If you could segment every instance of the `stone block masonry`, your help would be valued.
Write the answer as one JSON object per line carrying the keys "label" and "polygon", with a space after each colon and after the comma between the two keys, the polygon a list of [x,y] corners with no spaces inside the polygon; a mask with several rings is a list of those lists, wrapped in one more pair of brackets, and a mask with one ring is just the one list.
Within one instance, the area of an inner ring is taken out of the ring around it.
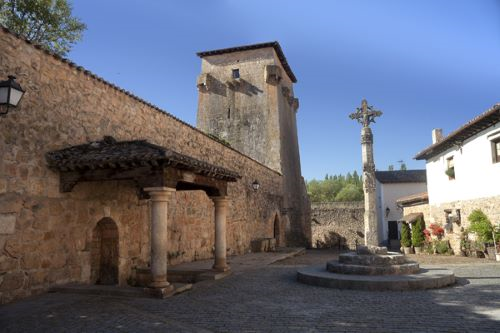
{"label": "stone block masonry", "polygon": [[[126,285],[135,268],[146,268],[150,263],[150,201],[138,199],[136,186],[132,181],[80,182],[70,193],[61,193],[59,189],[59,175],[48,168],[44,156],[46,152],[99,140],[108,135],[120,141],[142,139],[192,157],[238,172],[243,177],[228,187],[229,206],[227,220],[227,254],[241,254],[249,251],[252,240],[260,238],[274,238],[276,229],[283,245],[285,230],[290,230],[283,208],[284,185],[282,175],[245,155],[212,139],[200,131],[165,112],[73,64],[51,55],[0,28],[0,79],[14,74],[26,92],[19,106],[0,119],[0,247],[0,304],[41,292],[54,285],[72,282],[90,283],[92,272],[92,252],[97,224],[104,219],[111,219],[118,228],[118,284]],[[171,264],[213,257],[215,223],[213,201],[202,191],[177,191],[169,203],[167,255]],[[261,189],[254,191],[251,185],[257,179]]]}
{"label": "stone block masonry", "polygon": [[360,202],[336,202],[314,203],[311,205],[312,217],[311,225],[312,229],[312,246],[318,248],[326,248],[355,249],[356,241],[362,245],[364,238],[364,204],[361,200]]}

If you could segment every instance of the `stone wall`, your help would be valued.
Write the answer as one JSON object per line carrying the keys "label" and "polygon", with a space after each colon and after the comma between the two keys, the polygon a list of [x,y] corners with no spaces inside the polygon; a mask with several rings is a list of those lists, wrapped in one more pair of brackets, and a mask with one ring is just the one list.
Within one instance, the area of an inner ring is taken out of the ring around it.
{"label": "stone wall", "polygon": [[[495,196],[493,197],[483,198],[471,200],[465,200],[439,204],[440,205],[429,205],[429,219],[430,223],[437,223],[444,227],[445,231],[445,238],[449,240],[452,249],[456,255],[460,255],[460,241],[461,231],[467,228],[470,224],[468,217],[474,209],[481,209],[489,218],[491,222],[495,224],[500,223],[500,196]],[[459,226],[457,223],[446,223],[446,217],[445,210],[451,210],[454,214],[458,208],[460,211],[461,221]]]}
{"label": "stone wall", "polygon": [[[280,220],[279,237],[283,245],[287,217],[283,215],[283,179],[280,174],[242,154],[212,139],[200,131],[125,91],[121,90],[79,67],[36,48],[4,30],[0,30],[0,79],[14,74],[26,92],[19,106],[0,119],[0,268],[0,303],[41,292],[53,285],[71,282],[89,283],[91,278],[91,252],[95,226],[104,218],[112,219],[118,227],[118,259],[119,283],[125,286],[135,267],[145,267],[149,264],[150,246],[149,200],[139,200],[133,182],[121,181],[79,183],[70,193],[59,193],[59,175],[47,168],[44,154],[49,151],[98,140],[107,134],[118,140],[144,139],[186,155],[239,172],[243,176],[238,182],[229,184],[228,195],[231,200],[227,220],[227,245],[229,254],[241,254],[249,251],[251,239],[274,237],[274,219]],[[214,213],[213,204],[203,191],[177,192],[169,204],[169,226],[168,255],[170,264],[212,257],[214,241]],[[254,180],[259,180],[260,190],[254,191],[251,185]]]}
{"label": "stone wall", "polygon": [[[490,197],[471,200],[466,200],[444,203],[437,205],[424,204],[404,208],[404,214],[423,212],[427,228],[432,222],[441,225],[445,230],[445,239],[449,240],[451,248],[456,255],[460,255],[460,239],[462,231],[467,228],[470,224],[468,217],[474,209],[481,209],[489,218],[491,222],[495,224],[500,223],[500,196]],[[456,223],[447,223],[445,210],[451,210],[454,215],[458,208],[460,211],[460,225]]]}
{"label": "stone wall", "polygon": [[364,202],[337,202],[315,203],[311,204],[312,228],[312,243],[313,247],[320,248],[326,247],[355,249],[356,240],[361,245],[364,241]]}

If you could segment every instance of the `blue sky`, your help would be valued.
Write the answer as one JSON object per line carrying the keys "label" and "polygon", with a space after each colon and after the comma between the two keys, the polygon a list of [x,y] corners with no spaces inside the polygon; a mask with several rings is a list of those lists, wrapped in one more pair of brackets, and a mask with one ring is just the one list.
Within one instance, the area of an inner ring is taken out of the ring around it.
{"label": "blue sky", "polygon": [[298,80],[294,93],[300,100],[300,108],[297,115],[302,169],[305,179],[322,179],[326,173],[335,174],[361,169],[360,125],[348,118],[365,97],[371,105],[385,113],[372,127],[375,139],[375,158],[377,170],[386,170],[388,166],[402,160],[411,168],[425,168],[424,162],[413,160],[413,156],[431,143],[431,129],[440,127],[447,134],[500,101],[500,1],[490,0],[417,0],[410,1],[382,0],[304,1],[284,0],[212,1],[109,0],[73,0],[74,14],[88,25],[82,41],[73,48],[69,58],[106,79],[132,92],[195,126],[197,105],[196,78],[200,70],[200,61],[195,52],[275,40],[279,41]]}

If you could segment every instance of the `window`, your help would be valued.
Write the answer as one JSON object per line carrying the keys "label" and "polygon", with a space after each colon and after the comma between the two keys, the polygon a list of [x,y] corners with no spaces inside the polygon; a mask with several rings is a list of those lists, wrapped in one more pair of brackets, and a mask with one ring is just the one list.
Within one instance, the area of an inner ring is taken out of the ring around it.
{"label": "window", "polygon": [[493,163],[500,163],[500,137],[491,141],[492,147],[492,159]]}
{"label": "window", "polygon": [[234,79],[238,79],[240,78],[240,74],[239,69],[232,69],[232,78]]}
{"label": "window", "polygon": [[445,173],[449,178],[449,180],[453,180],[455,179],[455,175],[454,160],[453,156],[448,158],[447,159],[447,168],[445,172]]}

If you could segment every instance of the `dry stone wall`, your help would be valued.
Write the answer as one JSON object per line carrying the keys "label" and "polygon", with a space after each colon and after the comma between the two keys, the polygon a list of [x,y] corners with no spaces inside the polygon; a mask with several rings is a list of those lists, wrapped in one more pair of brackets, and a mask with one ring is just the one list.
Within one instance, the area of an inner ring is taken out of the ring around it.
{"label": "dry stone wall", "polygon": [[[44,155],[48,151],[99,140],[108,134],[118,140],[144,139],[186,155],[239,172],[243,176],[238,182],[229,184],[228,194],[231,201],[228,212],[227,243],[229,254],[241,254],[249,251],[252,239],[274,237],[274,220],[278,217],[281,242],[283,245],[286,218],[282,216],[283,180],[280,174],[210,138],[193,127],[70,63],[62,61],[5,31],[0,29],[0,79],[14,74],[26,92],[19,106],[0,119],[0,241],[0,303],[41,292],[54,285],[71,282],[90,283],[91,273],[91,251],[94,228],[102,218],[111,218],[118,227],[118,260],[119,284],[126,285],[135,268],[147,267],[150,259],[150,219],[149,202],[138,198],[134,184],[128,181],[96,182],[80,183],[69,193],[59,193],[59,175],[47,168]],[[204,192],[176,192],[169,205],[169,223],[168,256],[170,264],[212,257],[214,242],[214,216],[213,203]],[[250,186],[255,179],[260,182],[260,190],[254,191]]]}
{"label": "dry stone wall", "polygon": [[324,248],[355,249],[356,241],[362,245],[364,241],[364,203],[362,202],[336,202],[314,203],[311,206],[311,210],[312,222],[311,220],[313,247]]}

